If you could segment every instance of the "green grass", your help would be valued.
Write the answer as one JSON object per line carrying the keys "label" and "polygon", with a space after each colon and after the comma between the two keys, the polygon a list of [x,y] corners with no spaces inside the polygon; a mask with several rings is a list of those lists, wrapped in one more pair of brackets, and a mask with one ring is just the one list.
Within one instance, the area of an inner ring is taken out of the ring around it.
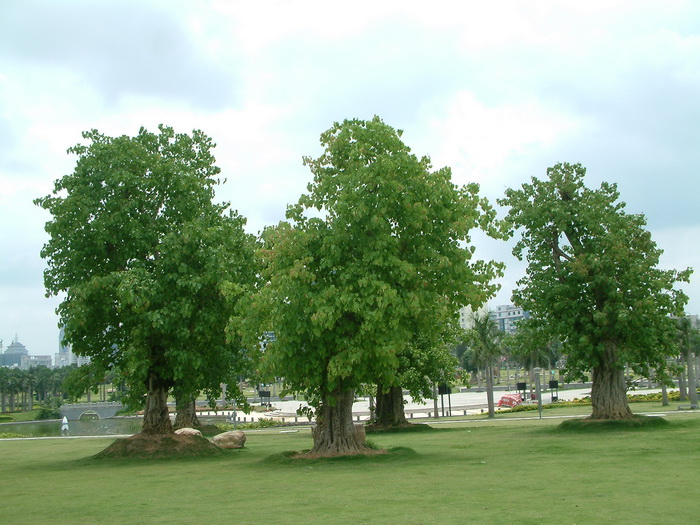
{"label": "green grass", "polygon": [[8,524],[37,523],[111,523],[362,524],[474,524],[695,523],[700,509],[693,487],[699,484],[700,416],[681,412],[668,417],[670,424],[657,428],[634,428],[592,432],[560,431],[559,420],[504,420],[449,423],[431,431],[372,434],[371,442],[390,451],[385,455],[318,460],[292,459],[287,452],[308,449],[312,445],[308,428],[295,433],[281,433],[277,430],[249,432],[245,449],[228,451],[223,456],[174,460],[96,460],[91,458],[112,441],[104,438],[0,441],[0,492],[3,496],[2,522]]}

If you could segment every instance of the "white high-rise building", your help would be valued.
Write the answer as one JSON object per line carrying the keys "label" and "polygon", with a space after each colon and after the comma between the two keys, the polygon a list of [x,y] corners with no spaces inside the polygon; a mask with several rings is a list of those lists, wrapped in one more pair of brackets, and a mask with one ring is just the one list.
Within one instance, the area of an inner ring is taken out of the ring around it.
{"label": "white high-rise building", "polygon": [[[460,327],[464,330],[468,330],[472,328],[473,324],[473,317],[475,313],[471,306],[466,306],[459,309],[459,321]],[[481,315],[488,313],[488,305],[484,304],[476,310],[476,314]]]}
{"label": "white high-rise building", "polygon": [[496,322],[500,330],[507,333],[515,333],[518,321],[529,318],[530,314],[522,308],[512,305],[501,305],[496,308],[496,310],[491,312],[491,316]]}

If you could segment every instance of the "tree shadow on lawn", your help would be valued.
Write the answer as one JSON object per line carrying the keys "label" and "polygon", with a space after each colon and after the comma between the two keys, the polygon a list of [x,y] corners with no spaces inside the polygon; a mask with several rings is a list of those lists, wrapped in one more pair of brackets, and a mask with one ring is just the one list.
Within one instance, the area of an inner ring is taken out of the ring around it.
{"label": "tree shadow on lawn", "polygon": [[[332,463],[350,463],[354,464],[381,463],[396,461],[402,461],[419,457],[415,450],[408,447],[397,446],[384,449],[383,453],[369,454],[358,454],[328,457],[303,457],[307,451],[287,451],[280,453],[271,455],[261,460],[261,463],[267,466],[298,466],[307,467],[311,465],[320,465]],[[373,449],[378,451],[380,450],[370,441],[366,443]]]}
{"label": "tree shadow on lawn", "polygon": [[675,421],[673,424],[664,417],[654,416],[645,416],[635,415],[633,418],[617,420],[599,420],[586,418],[582,419],[569,419],[552,428],[548,429],[549,432],[560,433],[602,433],[624,431],[638,431],[672,429],[675,425]]}

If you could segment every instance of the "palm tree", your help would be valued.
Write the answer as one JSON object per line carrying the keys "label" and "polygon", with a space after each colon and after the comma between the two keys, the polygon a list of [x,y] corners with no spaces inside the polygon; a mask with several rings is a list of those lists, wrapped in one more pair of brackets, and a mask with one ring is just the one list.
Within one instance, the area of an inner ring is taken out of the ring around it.
{"label": "palm tree", "polygon": [[688,392],[692,409],[698,409],[698,398],[695,368],[695,357],[693,345],[693,335],[694,330],[689,319],[685,317],[678,320],[678,334],[680,350],[687,363]]}
{"label": "palm tree", "polygon": [[2,413],[6,413],[7,399],[7,395],[9,391],[9,368],[0,367],[0,387],[1,405],[1,409]]}
{"label": "palm tree", "polygon": [[16,394],[22,392],[22,385],[23,381],[22,370],[15,368],[10,368],[8,374],[7,391],[9,394],[9,407],[11,412],[14,412],[16,408]]}
{"label": "palm tree", "polygon": [[495,418],[495,409],[493,389],[494,365],[497,359],[502,353],[501,343],[504,333],[500,331],[495,321],[491,318],[490,313],[472,313],[473,324],[471,329],[467,330],[465,343],[468,349],[467,353],[472,364],[486,369],[486,378],[488,413],[489,418]]}

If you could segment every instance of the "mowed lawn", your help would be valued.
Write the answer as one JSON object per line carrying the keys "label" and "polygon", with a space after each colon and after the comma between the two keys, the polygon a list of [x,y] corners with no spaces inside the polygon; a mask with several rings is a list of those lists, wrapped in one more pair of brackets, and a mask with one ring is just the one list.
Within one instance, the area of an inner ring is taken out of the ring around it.
{"label": "mowed lawn", "polygon": [[341,524],[463,524],[696,523],[700,521],[700,502],[696,496],[700,481],[700,414],[669,415],[669,426],[657,429],[573,433],[555,431],[561,420],[499,420],[441,425],[432,431],[368,436],[377,446],[389,448],[388,455],[328,460],[291,460],[283,452],[310,448],[311,440],[308,428],[295,433],[249,432],[246,447],[219,457],[175,460],[94,460],[89,458],[112,442],[107,438],[0,441],[0,492],[3,502],[0,519],[3,524],[86,523]]}

